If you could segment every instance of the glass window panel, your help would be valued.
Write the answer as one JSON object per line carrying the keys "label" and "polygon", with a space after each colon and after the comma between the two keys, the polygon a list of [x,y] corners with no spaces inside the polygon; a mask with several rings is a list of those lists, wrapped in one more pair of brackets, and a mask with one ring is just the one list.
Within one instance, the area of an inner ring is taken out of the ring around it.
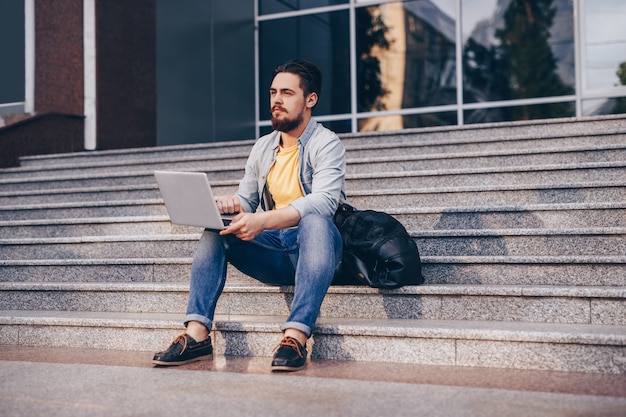
{"label": "glass window panel", "polygon": [[398,130],[412,128],[457,125],[457,116],[456,112],[441,112],[434,113],[407,115],[393,115],[367,118],[358,120],[358,127],[360,132],[371,131],[385,131]]}
{"label": "glass window panel", "polygon": [[[586,0],[584,10],[585,28],[584,39],[586,58],[586,87],[590,89],[612,87],[626,84],[626,2],[622,0]],[[620,63],[625,66],[620,71]]]}
{"label": "glass window panel", "polygon": [[420,0],[414,1],[384,3],[379,5],[356,8],[357,99],[359,112],[390,110],[456,103],[455,28],[455,0],[435,0],[429,1]]}
{"label": "glass window panel", "polygon": [[260,119],[269,119],[269,91],[272,73],[275,67],[293,58],[302,58],[312,61],[320,67],[323,75],[323,84],[319,103],[314,109],[313,115],[338,114],[350,113],[350,77],[349,14],[347,10],[338,12],[315,14],[260,22],[259,31],[259,75]]}
{"label": "glass window panel", "polygon": [[258,0],[259,7],[258,8],[260,15],[278,13],[293,11],[312,8],[329,6],[343,4],[347,4],[349,0]]}
{"label": "glass window panel", "polygon": [[618,97],[620,98],[589,100],[583,101],[583,115],[586,116],[609,115],[614,114],[622,114],[626,113],[626,97]]}
{"label": "glass window panel", "polygon": [[24,1],[4,1],[0,3],[0,39],[5,39],[2,43],[2,63],[0,67],[0,104],[17,102],[21,102],[25,100],[25,95],[24,88],[25,60]]}
{"label": "glass window panel", "polygon": [[320,123],[329,129],[337,133],[350,133],[352,130],[352,125],[351,120],[340,120],[338,121],[320,121]]}
{"label": "glass window panel", "polygon": [[260,136],[262,136],[271,133],[273,130],[272,126],[260,126],[259,128]]}
{"label": "glass window panel", "polygon": [[575,79],[575,59],[572,0],[462,0],[463,63],[464,83],[464,103],[569,95],[574,93]]}
{"label": "glass window panel", "polygon": [[575,102],[564,102],[562,103],[553,103],[533,105],[519,106],[501,107],[484,109],[468,110],[464,111],[464,120],[465,124],[496,122],[519,121],[541,119],[569,117],[573,117],[576,115]]}

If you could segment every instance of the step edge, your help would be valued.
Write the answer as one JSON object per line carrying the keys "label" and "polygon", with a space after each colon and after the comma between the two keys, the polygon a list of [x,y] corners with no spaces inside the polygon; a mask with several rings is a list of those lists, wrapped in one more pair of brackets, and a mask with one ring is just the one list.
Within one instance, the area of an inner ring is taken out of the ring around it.
{"label": "step edge", "polygon": [[[476,265],[495,264],[504,265],[509,264],[532,265],[555,265],[566,264],[585,265],[610,264],[621,265],[626,264],[626,256],[613,255],[591,256],[575,256],[570,256],[421,256],[422,265],[435,264],[478,264]],[[182,265],[191,264],[192,257],[187,258],[93,258],[87,259],[83,258],[65,259],[24,259],[10,260],[0,259],[0,267],[23,266],[97,266],[154,265]]]}
{"label": "step edge", "polygon": [[[618,325],[494,322],[403,319],[348,319],[320,318],[313,333],[320,335],[346,335],[363,337],[424,338],[433,339],[478,340],[570,344],[626,346],[626,326]],[[106,313],[64,312],[25,310],[2,310],[0,314],[0,325],[131,328],[158,329],[182,328],[183,314],[148,313]],[[221,332],[246,332],[275,333],[284,320],[284,316],[256,316],[233,315],[229,316],[215,316],[214,329]]]}
{"label": "step edge", "polygon": [[[421,296],[452,296],[456,295],[475,296],[551,297],[574,298],[587,298],[592,299],[599,298],[626,299],[626,286],[579,286],[545,285],[485,284],[423,284],[416,286],[406,286],[398,289],[390,290],[377,289],[362,285],[331,286],[326,294],[342,295]],[[164,293],[173,292],[189,292],[189,282],[172,283],[132,282],[125,283],[115,282],[110,283],[92,282],[0,282],[0,291],[43,291],[52,292],[59,291],[94,292],[135,292],[139,293],[150,292]],[[294,286],[274,286],[258,284],[227,283],[223,292],[235,294],[240,293],[283,294],[293,293]]]}

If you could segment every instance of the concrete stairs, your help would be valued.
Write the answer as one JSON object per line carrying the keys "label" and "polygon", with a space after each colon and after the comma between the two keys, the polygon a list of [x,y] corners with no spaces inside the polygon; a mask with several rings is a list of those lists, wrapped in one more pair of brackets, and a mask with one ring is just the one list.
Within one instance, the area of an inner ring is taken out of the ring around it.
{"label": "concrete stairs", "polygon": [[[383,209],[403,222],[416,240],[424,263],[425,285],[384,292],[364,286],[332,286],[328,294],[311,345],[313,358],[604,373],[626,373],[626,116],[603,117],[343,135],[348,157],[347,189],[350,201],[360,208]],[[182,329],[181,321],[186,305],[190,265],[200,229],[171,225],[152,174],[156,168],[206,171],[219,194],[234,191],[253,140],[118,151],[102,151],[22,158],[20,167],[0,170],[0,344],[156,351],[164,348]],[[219,303],[213,337],[217,354],[269,357],[280,336],[278,327],[288,313],[293,288],[264,286],[231,268],[224,293]]]}

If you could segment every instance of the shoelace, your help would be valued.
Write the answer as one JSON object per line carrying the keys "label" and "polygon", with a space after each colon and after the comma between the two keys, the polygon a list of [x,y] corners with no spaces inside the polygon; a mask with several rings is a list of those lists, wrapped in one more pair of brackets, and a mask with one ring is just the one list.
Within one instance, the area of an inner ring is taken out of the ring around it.
{"label": "shoelace", "polygon": [[188,345],[188,341],[185,334],[180,334],[173,342],[173,344],[176,344],[183,340],[183,348],[180,353],[181,356],[185,351]]}
{"label": "shoelace", "polygon": [[275,352],[282,346],[287,346],[295,348],[295,349],[300,357],[304,356],[303,355],[300,348],[300,344],[295,338],[289,337],[287,336],[282,339],[279,344],[275,349],[274,352]]}

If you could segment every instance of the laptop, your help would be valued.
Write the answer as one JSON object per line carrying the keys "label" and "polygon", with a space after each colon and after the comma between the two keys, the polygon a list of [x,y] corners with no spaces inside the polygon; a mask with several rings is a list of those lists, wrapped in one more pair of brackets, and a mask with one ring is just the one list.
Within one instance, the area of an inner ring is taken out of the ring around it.
{"label": "laptop", "polygon": [[171,221],[175,224],[190,226],[196,226],[214,230],[223,230],[236,214],[220,214],[207,175],[201,172],[167,171],[153,171]]}

